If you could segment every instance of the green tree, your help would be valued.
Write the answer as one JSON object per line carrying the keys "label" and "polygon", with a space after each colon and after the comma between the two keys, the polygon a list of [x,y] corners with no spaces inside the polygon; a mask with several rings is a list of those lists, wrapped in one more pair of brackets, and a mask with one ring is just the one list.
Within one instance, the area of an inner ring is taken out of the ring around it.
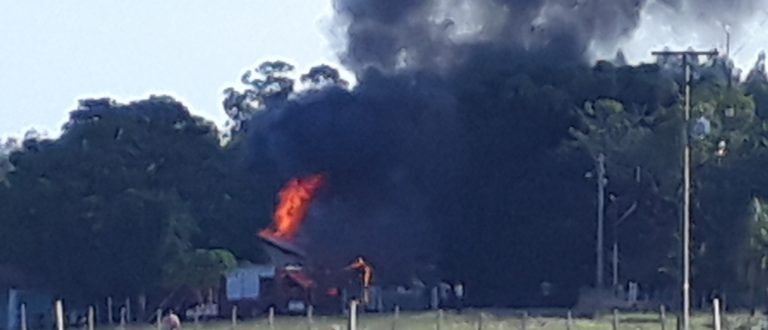
{"label": "green tree", "polygon": [[[607,183],[606,190],[606,238],[614,238],[620,245],[622,278],[630,278],[658,286],[669,284],[676,264],[668,257],[673,248],[674,208],[675,192],[679,174],[670,164],[678,164],[675,146],[680,144],[673,127],[680,121],[676,116],[668,116],[666,111],[657,111],[653,116],[627,111],[619,101],[608,99],[600,99],[594,102],[588,102],[577,114],[580,123],[570,130],[572,140],[566,142],[563,152],[585,152],[595,163],[601,154],[605,157]],[[635,210],[630,219],[620,220],[621,215],[631,208]],[[611,251],[607,243],[604,250]]]}
{"label": "green tree", "polygon": [[768,247],[768,209],[766,204],[761,198],[755,197],[751,199],[748,221],[748,229],[749,235],[744,248],[744,252],[741,258],[741,272],[748,284],[749,299],[753,307],[757,302],[765,303],[765,292],[764,288],[768,287]]}
{"label": "green tree", "polygon": [[221,145],[214,125],[190,114],[181,104],[167,97],[153,97],[148,100],[122,105],[107,99],[82,101],[80,108],[72,112],[59,139],[29,139],[8,157],[15,170],[7,174],[6,185],[0,185],[0,237],[11,247],[0,252],[0,262],[14,264],[44,278],[63,293],[76,297],[97,298],[110,294],[136,294],[162,288],[165,265],[185,260],[196,249],[230,249],[242,258],[259,260],[260,254],[258,243],[254,238],[257,228],[267,223],[269,214],[254,214],[254,181],[243,180],[245,167],[234,163],[231,155]]}
{"label": "green tree", "polygon": [[204,303],[204,292],[208,289],[217,290],[221,282],[221,277],[236,266],[237,262],[235,258],[229,251],[220,249],[188,249],[180,255],[163,266],[163,286],[169,289],[174,289],[184,287],[192,289],[196,295],[197,303]]}

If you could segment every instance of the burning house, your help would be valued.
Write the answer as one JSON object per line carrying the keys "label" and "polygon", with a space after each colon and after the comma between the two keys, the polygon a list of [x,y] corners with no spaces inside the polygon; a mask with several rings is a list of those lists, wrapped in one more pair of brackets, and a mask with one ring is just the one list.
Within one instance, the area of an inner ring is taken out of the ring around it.
{"label": "burning house", "polygon": [[[400,290],[384,290],[374,284],[374,267],[365,257],[359,256],[346,266],[333,263],[319,257],[318,252],[313,250],[314,254],[307,253],[303,248],[302,241],[296,239],[302,229],[302,224],[307,216],[310,205],[319,189],[325,184],[325,175],[311,175],[306,177],[291,179],[278,194],[279,202],[275,209],[272,224],[258,233],[269,260],[269,264],[242,267],[228,274],[226,286],[226,303],[221,305],[226,311],[236,304],[243,315],[255,315],[263,313],[271,307],[282,313],[303,313],[311,305],[317,313],[337,313],[344,310],[349,300],[358,300],[365,310],[374,311],[382,310],[384,306],[401,306],[428,307],[428,293],[421,294],[412,290],[405,293]],[[397,300],[407,295],[411,299],[423,303],[405,304]],[[395,288],[403,286],[391,286]]]}
{"label": "burning house", "polygon": [[226,279],[226,303],[222,306],[225,311],[235,305],[246,315],[254,316],[264,313],[271,307],[282,313],[303,313],[309,305],[316,305],[313,297],[317,284],[304,267],[305,259],[305,254],[289,243],[268,237],[262,237],[265,251],[269,256],[270,260],[269,264],[242,266],[230,272]]}
{"label": "burning house", "polygon": [[[292,180],[279,192],[280,203],[276,207],[273,224],[259,233],[258,237],[262,240],[264,249],[269,258],[269,264],[256,266],[243,267],[231,272],[227,278],[226,306],[236,305],[247,314],[259,314],[273,306],[278,312],[291,313],[303,312],[310,306],[331,312],[333,308],[323,307],[329,305],[328,299],[317,297],[318,285],[311,271],[306,253],[295,243],[294,239],[306,214],[314,193],[322,184],[323,177],[318,175]],[[337,302],[333,302],[334,308],[341,305]]]}

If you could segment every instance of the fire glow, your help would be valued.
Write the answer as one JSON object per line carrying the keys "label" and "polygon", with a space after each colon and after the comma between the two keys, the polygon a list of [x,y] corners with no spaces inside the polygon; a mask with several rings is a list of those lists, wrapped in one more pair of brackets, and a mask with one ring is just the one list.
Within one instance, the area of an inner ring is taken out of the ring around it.
{"label": "fire glow", "polygon": [[274,238],[285,240],[289,240],[293,239],[299,230],[317,190],[324,184],[325,178],[321,173],[300,178],[295,178],[290,180],[279,192],[279,203],[276,208],[273,217],[273,222],[271,226],[261,231],[259,235],[263,237]]}

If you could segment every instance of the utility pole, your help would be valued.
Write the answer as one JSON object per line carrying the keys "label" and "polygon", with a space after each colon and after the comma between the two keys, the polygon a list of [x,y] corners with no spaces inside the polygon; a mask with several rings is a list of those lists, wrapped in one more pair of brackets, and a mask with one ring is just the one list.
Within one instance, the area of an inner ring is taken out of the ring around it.
{"label": "utility pole", "polygon": [[605,186],[607,182],[605,176],[606,172],[605,167],[605,155],[601,152],[597,158],[597,207],[596,259],[596,288],[598,291],[604,288],[603,282],[604,258],[604,225],[605,203]]}
{"label": "utility pole", "polygon": [[691,263],[690,259],[691,225],[691,153],[690,132],[691,102],[691,68],[688,59],[691,56],[718,56],[717,50],[707,51],[692,51],[654,51],[651,55],[660,56],[682,56],[685,73],[685,86],[684,90],[685,98],[683,130],[682,134],[683,142],[683,167],[682,165],[683,183],[682,214],[681,225],[682,237],[681,247],[682,253],[681,264],[681,330],[690,330],[690,309],[691,305],[690,286],[690,271]]}

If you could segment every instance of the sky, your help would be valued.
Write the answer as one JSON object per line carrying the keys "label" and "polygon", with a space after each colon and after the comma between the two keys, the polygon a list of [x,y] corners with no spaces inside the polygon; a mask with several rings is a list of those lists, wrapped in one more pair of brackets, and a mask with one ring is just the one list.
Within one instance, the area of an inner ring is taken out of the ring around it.
{"label": "sky", "polygon": [[19,135],[31,127],[57,135],[69,112],[76,108],[77,100],[86,97],[110,96],[123,103],[154,94],[167,94],[179,99],[195,114],[201,115],[221,125],[226,118],[220,104],[223,88],[237,84],[242,73],[264,60],[281,59],[295,64],[300,72],[316,64],[337,62],[333,38],[329,38],[331,11],[330,0],[129,0],[0,0],[0,136]]}
{"label": "sky", "polygon": [[[752,68],[760,52],[768,46],[768,36],[765,32],[768,27],[768,0],[732,0],[728,9],[720,13],[716,10],[702,11],[707,8],[695,8],[694,4],[702,0],[684,0],[681,10],[677,11],[668,6],[662,5],[659,0],[650,0],[642,12],[639,27],[629,37],[619,43],[618,47],[623,50],[630,62],[642,61],[646,62],[654,60],[650,53],[653,50],[661,50],[665,47],[676,50],[683,50],[691,47],[698,50],[709,50],[716,48],[724,55],[726,48],[726,30],[730,31],[730,57],[738,68],[745,72]],[[747,9],[749,1],[757,10]],[[597,56],[609,56],[609,50]],[[719,3],[729,3],[724,0]]]}
{"label": "sky", "polygon": [[[195,114],[206,117],[221,126],[226,118],[220,104],[223,89],[237,84],[241,73],[265,60],[281,59],[296,65],[299,74],[315,64],[325,63],[338,66],[336,54],[343,44],[343,37],[333,31],[331,0],[82,0],[74,1],[52,0],[0,0],[0,136],[19,135],[31,127],[57,135],[70,110],[75,109],[78,98],[110,96],[122,103],[156,94],[170,95],[181,101]],[[643,13],[640,27],[620,44],[630,62],[651,61],[650,51],[668,46],[676,48],[725,49],[725,31],[721,23],[704,19],[691,12],[687,18],[652,2]],[[732,54],[737,66],[749,70],[763,45],[768,45],[768,34],[762,32],[768,27],[768,11],[764,10],[747,19],[738,20],[741,27],[732,34]],[[612,58],[617,48],[596,50],[596,57]]]}

